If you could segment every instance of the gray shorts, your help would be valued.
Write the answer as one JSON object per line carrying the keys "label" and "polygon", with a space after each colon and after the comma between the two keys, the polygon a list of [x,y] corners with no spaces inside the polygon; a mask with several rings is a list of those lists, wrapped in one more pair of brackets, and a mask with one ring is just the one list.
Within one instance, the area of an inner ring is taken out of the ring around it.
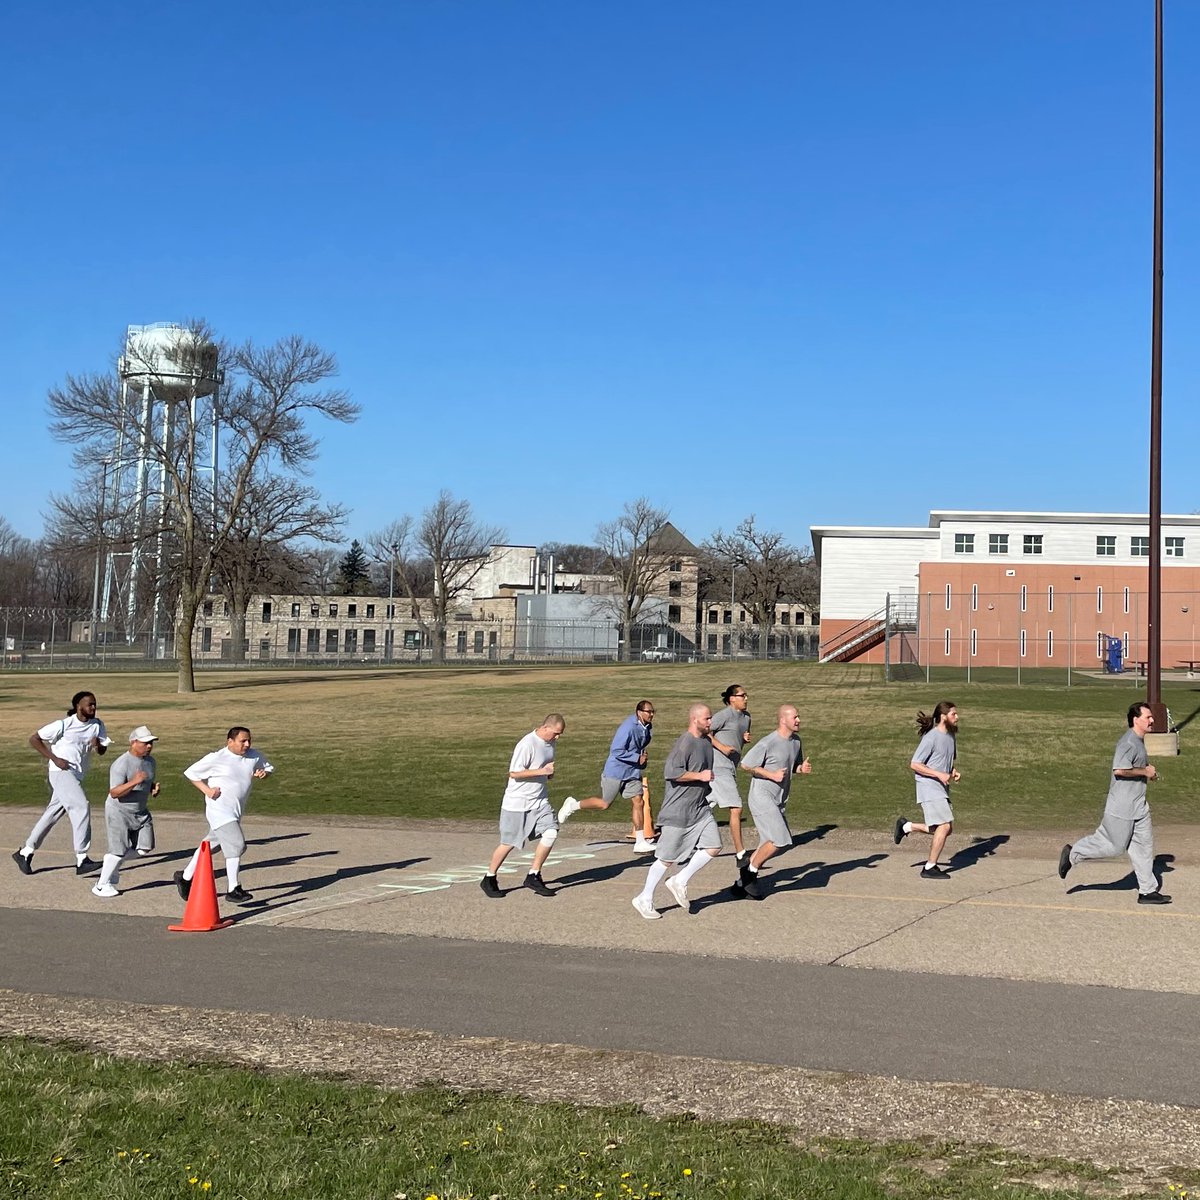
{"label": "gray shorts", "polygon": [[688,860],[700,849],[720,849],[722,843],[717,823],[711,812],[706,812],[688,826],[664,825],[658,836],[654,858],[665,863],[680,863]]}
{"label": "gray shorts", "polygon": [[710,786],[709,801],[723,808],[740,808],[744,805],[737,787],[736,774],[715,770]]}
{"label": "gray shorts", "polygon": [[793,838],[786,819],[786,810],[770,800],[756,800],[752,794],[749,801],[749,808],[757,831],[760,844],[764,842],[770,842],[778,848],[783,849],[792,845]]}
{"label": "gray shorts", "polygon": [[640,777],[622,781],[611,777],[601,776],[601,796],[607,806],[620,796],[630,799],[642,796],[642,783]]}
{"label": "gray shorts", "polygon": [[204,840],[208,842],[211,847],[219,847],[225,858],[239,858],[243,855],[246,848],[246,841],[239,822],[233,821],[212,829]]}
{"label": "gray shorts", "polygon": [[924,824],[931,826],[952,823],[954,818],[950,801],[946,798],[935,799],[928,800],[919,800],[924,816]]}
{"label": "gray shorts", "polygon": [[549,830],[557,830],[559,826],[555,813],[547,800],[541,800],[535,808],[529,811],[519,811],[502,808],[499,821],[500,845],[520,848],[528,841],[539,837]]}
{"label": "gray shorts", "polygon": [[152,815],[140,802],[126,802],[110,796],[105,801],[105,817],[108,853],[121,858],[134,847],[153,850],[154,846]]}

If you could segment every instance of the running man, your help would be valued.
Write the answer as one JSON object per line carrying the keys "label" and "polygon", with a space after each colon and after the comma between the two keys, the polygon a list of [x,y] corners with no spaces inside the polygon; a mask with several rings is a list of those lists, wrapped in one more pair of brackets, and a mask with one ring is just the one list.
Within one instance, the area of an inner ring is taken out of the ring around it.
{"label": "running man", "polygon": [[548,799],[548,782],[554,775],[555,743],[565,730],[565,718],[556,712],[546,716],[541,724],[517,743],[510,762],[507,785],[502,801],[499,825],[500,840],[480,885],[485,895],[498,899],[506,894],[498,885],[497,876],[500,867],[511,852],[533,838],[538,839],[531,866],[523,884],[541,896],[552,897],[556,893],[543,882],[541,870],[558,835],[559,825]]}
{"label": "running man", "polygon": [[1058,870],[1060,878],[1065,879],[1071,867],[1087,859],[1114,857],[1127,853],[1135,871],[1139,891],[1138,904],[1169,905],[1171,897],[1163,893],[1153,872],[1154,850],[1152,821],[1146,793],[1148,783],[1158,778],[1156,768],[1148,762],[1144,738],[1153,729],[1154,717],[1149,704],[1137,701],[1127,711],[1128,730],[1118,741],[1114,754],[1109,789],[1101,823],[1095,833],[1061,849]]}
{"label": "running man", "polygon": [[648,747],[652,738],[652,724],[655,711],[653,702],[640,699],[633,713],[620,724],[613,737],[608,757],[602,769],[601,795],[580,800],[569,796],[560,807],[557,816],[560,827],[575,812],[582,810],[607,810],[619,794],[631,801],[633,821],[636,835],[634,849],[638,852],[651,852],[656,843],[644,835],[642,774],[648,759]]}
{"label": "running man", "polygon": [[88,857],[91,841],[91,812],[81,782],[88,769],[92,752],[103,755],[111,743],[103,723],[96,716],[97,699],[92,692],[80,691],[73,696],[65,717],[45,725],[29,737],[29,745],[48,762],[48,777],[51,795],[45,811],[36,823],[23,846],[12,856],[22,874],[32,875],[32,857],[54,825],[65,815],[70,818],[76,861],[76,874],[82,876],[96,871],[101,865]]}
{"label": "running man", "polygon": [[793,774],[811,774],[811,763],[804,755],[799,733],[799,718],[797,708],[785,704],[778,709],[776,729],[759,741],[742,759],[741,767],[753,776],[749,791],[749,806],[759,837],[759,845],[745,864],[739,864],[739,878],[735,886],[753,899],[763,899],[758,873],[768,859],[791,846],[793,839],[786,817],[786,808]]}
{"label": "running man", "polygon": [[932,834],[932,840],[928,858],[921,873],[923,879],[947,879],[950,874],[938,865],[939,856],[953,828],[953,815],[950,798],[950,786],[962,778],[955,768],[958,717],[956,705],[948,701],[940,701],[931,716],[919,711],[915,722],[921,738],[910,765],[915,777],[917,800],[923,810],[924,822],[919,823],[897,818],[894,828],[894,841],[898,846],[910,832]]}
{"label": "running man", "polygon": [[[224,858],[227,882],[227,897],[233,904],[244,905],[253,902],[253,896],[239,884],[240,861],[246,847],[241,821],[253,782],[273,772],[274,768],[259,751],[252,749],[252,736],[249,728],[237,726],[228,729],[226,746],[209,754],[185,770],[184,775],[204,794],[206,816],[210,829],[203,841],[220,848]],[[198,846],[187,867],[174,873],[174,880],[181,898],[187,899],[200,854]]]}
{"label": "running man", "polygon": [[156,779],[156,761],[151,752],[157,737],[143,724],[129,734],[129,750],[114,761],[109,768],[109,791],[105,806],[108,852],[105,856],[99,878],[92,891],[97,897],[112,898],[120,894],[117,887],[121,862],[132,848],[142,855],[142,845],[147,846],[146,854],[154,847],[153,820],[148,808],[148,800],[159,794],[160,786]]}
{"label": "running man", "polygon": [[708,793],[713,777],[713,749],[708,737],[711,720],[710,708],[701,702],[690,706],[688,728],[675,742],[664,765],[665,793],[659,816],[661,830],[655,849],[655,862],[650,866],[644,888],[632,901],[633,907],[644,919],[653,920],[662,917],[653,904],[654,891],[666,874],[669,863],[687,863],[666,882],[667,889],[686,914],[691,912],[687,889],[690,879],[721,851],[720,833],[708,802]]}
{"label": "running man", "polygon": [[747,856],[741,833],[742,800],[737,785],[737,771],[743,747],[750,742],[751,716],[747,709],[748,697],[743,686],[735,684],[726,688],[721,697],[726,706],[712,718],[711,739],[714,751],[714,777],[709,797],[709,803],[729,810],[729,825],[737,866],[744,867]]}

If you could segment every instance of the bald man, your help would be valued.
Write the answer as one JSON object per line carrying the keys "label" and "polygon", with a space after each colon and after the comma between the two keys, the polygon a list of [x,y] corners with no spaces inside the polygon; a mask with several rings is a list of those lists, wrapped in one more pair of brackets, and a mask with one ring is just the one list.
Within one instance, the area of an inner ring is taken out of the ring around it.
{"label": "bald man", "polygon": [[688,726],[673,745],[664,765],[665,793],[659,816],[661,831],[655,847],[655,861],[649,869],[644,889],[632,900],[633,907],[644,919],[653,920],[662,917],[653,904],[654,891],[672,863],[684,863],[684,867],[666,882],[666,887],[685,913],[691,912],[687,886],[691,878],[721,851],[720,833],[708,802],[708,795],[713,778],[713,748],[710,740],[711,712],[707,705],[695,702],[689,709]]}
{"label": "bald man", "polygon": [[739,878],[735,885],[753,899],[763,899],[763,894],[758,876],[760,868],[775,854],[789,847],[793,840],[786,818],[786,808],[793,774],[811,774],[811,764],[804,755],[799,734],[799,716],[794,705],[785,705],[778,708],[776,728],[757,743],[742,757],[741,768],[752,776],[749,794],[749,805],[759,836],[759,845],[744,865],[739,866]]}

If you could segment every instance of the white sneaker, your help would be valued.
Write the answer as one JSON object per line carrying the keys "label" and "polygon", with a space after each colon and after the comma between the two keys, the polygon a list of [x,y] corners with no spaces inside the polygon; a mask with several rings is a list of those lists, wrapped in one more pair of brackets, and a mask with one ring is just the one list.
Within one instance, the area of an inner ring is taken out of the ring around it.
{"label": "white sneaker", "polygon": [[632,899],[632,904],[636,911],[644,918],[648,920],[654,920],[661,919],[661,915],[654,907],[652,902],[640,895]]}
{"label": "white sneaker", "polygon": [[680,881],[675,875],[665,880],[665,886],[684,912],[690,914],[690,906],[686,883]]}
{"label": "white sneaker", "polygon": [[91,888],[92,894],[99,897],[110,898],[116,897],[120,895],[118,889],[109,883],[98,883]]}
{"label": "white sneaker", "polygon": [[148,856],[153,853],[153,851],[139,848],[136,852],[139,857],[144,857]]}
{"label": "white sneaker", "polygon": [[568,796],[558,810],[557,819],[560,825],[564,823],[570,816],[580,810],[581,806],[580,802],[572,796]]}
{"label": "white sneaker", "polygon": [[655,850],[657,843],[655,839],[648,839],[643,836],[639,836],[635,841],[634,846],[635,852],[642,853],[652,852]]}

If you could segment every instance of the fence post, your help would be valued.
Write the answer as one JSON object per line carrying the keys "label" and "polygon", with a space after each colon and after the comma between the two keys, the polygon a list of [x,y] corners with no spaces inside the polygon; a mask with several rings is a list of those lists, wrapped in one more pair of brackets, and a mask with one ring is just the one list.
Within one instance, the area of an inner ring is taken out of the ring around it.
{"label": "fence post", "polygon": [[884,683],[890,682],[891,676],[890,672],[891,660],[890,650],[891,632],[890,626],[891,622],[891,595],[889,591],[885,596],[884,635]]}

